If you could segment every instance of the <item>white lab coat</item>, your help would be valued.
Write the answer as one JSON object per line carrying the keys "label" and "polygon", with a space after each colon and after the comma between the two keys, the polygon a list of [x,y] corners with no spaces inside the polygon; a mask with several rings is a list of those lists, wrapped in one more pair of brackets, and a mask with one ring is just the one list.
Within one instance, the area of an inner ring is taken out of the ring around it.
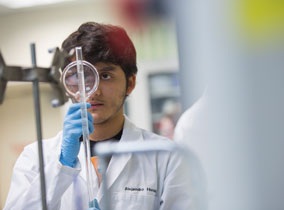
{"label": "white lab coat", "polygon": [[[137,155],[131,154],[112,157],[107,170],[108,184],[107,188],[112,191],[110,204],[112,210],[177,210],[186,210],[193,209],[193,205],[190,188],[190,177],[184,171],[181,159],[176,155],[162,152],[151,153]],[[46,185],[47,191],[47,204],[49,210],[84,210],[88,208],[88,199],[86,185],[86,179],[84,155],[84,150],[82,145],[78,157],[78,161],[75,168],[64,166],[59,162],[59,157],[62,138],[62,131],[56,137],[43,141]],[[14,169],[10,189],[4,210],[37,210],[41,209],[40,181],[37,146],[37,142],[26,146],[16,163]],[[120,142],[158,140],[164,138],[144,130],[138,128],[126,118]],[[97,177],[93,177],[96,186],[94,190],[101,209],[103,209],[102,202],[103,195],[102,190],[98,185]]]}
{"label": "white lab coat", "polygon": [[190,149],[195,156],[200,162],[200,169],[198,169],[202,175],[200,177],[198,189],[200,189],[199,194],[197,197],[200,201],[198,205],[200,209],[211,209],[208,204],[211,197],[212,191],[209,178],[210,178],[209,171],[210,165],[210,161],[208,151],[209,144],[208,127],[208,97],[206,91],[201,98],[194,104],[183,113],[179,119],[175,128],[174,137],[174,141],[181,145]]}
{"label": "white lab coat", "polygon": [[185,145],[196,154],[196,155],[200,160],[206,172],[210,166],[208,156],[208,133],[207,129],[208,123],[208,112],[207,108],[208,104],[207,105],[208,98],[205,92],[204,95],[195,103],[183,113],[179,119],[175,128],[174,137],[174,141]]}

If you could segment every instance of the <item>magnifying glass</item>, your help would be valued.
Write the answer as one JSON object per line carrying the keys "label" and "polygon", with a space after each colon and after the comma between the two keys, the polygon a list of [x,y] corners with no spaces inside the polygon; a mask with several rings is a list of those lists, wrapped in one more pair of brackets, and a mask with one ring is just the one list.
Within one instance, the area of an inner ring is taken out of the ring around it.
{"label": "magnifying glass", "polygon": [[[75,99],[78,103],[79,101],[79,96],[80,92],[79,85],[79,76],[77,70],[77,62],[79,61],[75,61],[73,62],[72,62],[64,68],[61,78],[61,80],[68,95],[74,100]],[[82,59],[81,64],[83,67],[84,73],[85,93],[86,98],[90,97],[97,89],[99,84],[99,75],[97,69],[90,63]]]}
{"label": "magnifying glass", "polygon": [[99,81],[99,76],[98,72],[94,66],[88,62],[83,60],[82,49],[81,47],[76,47],[76,61],[73,62],[66,66],[62,74],[61,80],[64,86],[66,91],[72,99],[73,103],[75,101],[80,102],[81,113],[82,125],[82,134],[84,146],[86,166],[87,184],[88,193],[89,201],[89,207],[95,207],[94,196],[95,198],[94,188],[94,184],[92,180],[93,172],[91,164],[91,160],[89,134],[88,117],[87,112],[86,99],[94,93],[98,87]]}

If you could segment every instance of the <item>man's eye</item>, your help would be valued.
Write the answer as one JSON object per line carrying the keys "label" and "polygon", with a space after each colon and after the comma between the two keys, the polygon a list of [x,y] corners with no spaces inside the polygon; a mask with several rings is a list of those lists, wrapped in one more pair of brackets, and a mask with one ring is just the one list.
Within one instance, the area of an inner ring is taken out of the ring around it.
{"label": "man's eye", "polygon": [[111,76],[109,74],[105,73],[101,75],[101,77],[103,80],[107,80],[111,78]]}
{"label": "man's eye", "polygon": [[70,74],[66,76],[65,79],[66,84],[71,85],[79,84],[78,83],[78,75],[76,74]]}

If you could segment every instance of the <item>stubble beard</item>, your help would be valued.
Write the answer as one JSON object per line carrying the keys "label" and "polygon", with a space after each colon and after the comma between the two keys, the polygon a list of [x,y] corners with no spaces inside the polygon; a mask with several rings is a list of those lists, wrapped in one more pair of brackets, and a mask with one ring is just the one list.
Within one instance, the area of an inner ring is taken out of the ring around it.
{"label": "stubble beard", "polygon": [[127,96],[126,94],[126,90],[121,94],[120,98],[122,99],[119,105],[119,106],[114,105],[116,106],[114,107],[118,107],[114,110],[116,111],[113,111],[111,115],[106,117],[106,118],[100,120],[96,122],[95,118],[93,124],[94,125],[102,125],[107,123],[115,117],[116,117],[116,114],[122,109]]}

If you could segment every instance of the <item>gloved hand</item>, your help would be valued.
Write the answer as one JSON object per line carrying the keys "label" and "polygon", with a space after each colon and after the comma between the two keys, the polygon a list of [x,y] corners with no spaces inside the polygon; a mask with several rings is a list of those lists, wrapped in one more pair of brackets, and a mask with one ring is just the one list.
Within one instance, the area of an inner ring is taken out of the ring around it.
{"label": "gloved hand", "polygon": [[[94,199],[93,203],[92,201],[92,205],[96,205],[93,207],[89,207],[88,210],[100,210],[100,209],[97,199]],[[90,203],[91,203],[91,202],[90,201]]]}
{"label": "gloved hand", "polygon": [[[64,165],[71,167],[73,167],[76,162],[77,157],[80,149],[80,143],[79,138],[81,137],[82,133],[82,125],[81,114],[80,103],[75,103],[71,105],[70,105],[69,109],[64,119],[63,132],[63,138],[61,148],[60,162]],[[93,124],[93,119],[90,113],[88,111],[88,122],[89,132],[90,134],[94,131]],[[88,102],[87,105],[87,109],[91,107],[91,106]]]}
{"label": "gloved hand", "polygon": [[94,199],[94,201],[95,207],[91,207],[87,209],[89,210],[100,210],[98,203],[96,199]]}

